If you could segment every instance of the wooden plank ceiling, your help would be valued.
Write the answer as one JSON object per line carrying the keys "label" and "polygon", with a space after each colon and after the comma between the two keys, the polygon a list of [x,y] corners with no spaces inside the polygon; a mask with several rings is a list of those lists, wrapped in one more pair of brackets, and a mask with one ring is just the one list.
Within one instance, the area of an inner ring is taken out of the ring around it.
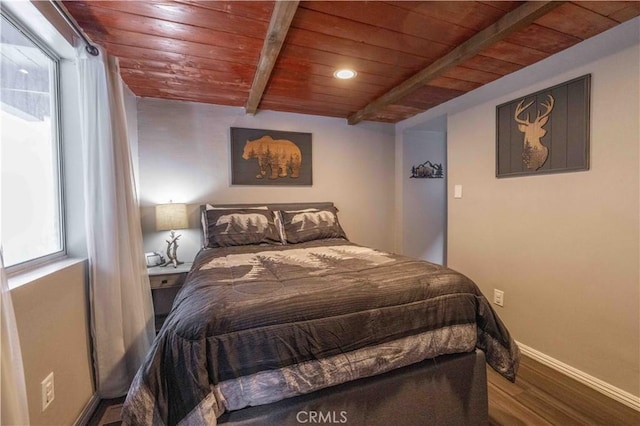
{"label": "wooden plank ceiling", "polygon": [[[352,124],[365,120],[395,123],[431,108],[536,62],[640,15],[640,1],[517,2],[513,1],[307,1],[299,2],[235,1],[92,1],[64,1],[63,4],[89,38],[119,58],[122,77],[131,90],[139,96],[245,107],[249,113],[272,110],[345,118]],[[339,80],[333,77],[334,70],[349,67],[358,73],[353,80]]]}

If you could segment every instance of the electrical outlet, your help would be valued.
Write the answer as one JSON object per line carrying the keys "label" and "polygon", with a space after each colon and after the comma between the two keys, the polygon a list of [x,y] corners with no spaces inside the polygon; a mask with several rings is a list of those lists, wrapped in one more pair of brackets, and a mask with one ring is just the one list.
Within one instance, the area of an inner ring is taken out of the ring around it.
{"label": "electrical outlet", "polygon": [[42,411],[44,411],[51,403],[54,399],[55,395],[54,390],[54,375],[52,371],[41,383],[42,397]]}
{"label": "electrical outlet", "polygon": [[502,307],[504,306],[504,292],[500,290],[496,289],[494,289],[494,304],[495,304]]}

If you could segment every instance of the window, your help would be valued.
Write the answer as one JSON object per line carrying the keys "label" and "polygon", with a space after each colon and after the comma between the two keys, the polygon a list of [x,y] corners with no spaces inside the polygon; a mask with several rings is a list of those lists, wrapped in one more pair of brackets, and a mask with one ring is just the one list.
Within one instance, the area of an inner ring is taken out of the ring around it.
{"label": "window", "polygon": [[30,34],[9,17],[3,14],[1,29],[0,121],[1,133],[0,161],[1,175],[1,216],[2,242],[5,266],[32,265],[31,261],[48,259],[64,254],[64,239],[61,180],[61,162],[58,123],[59,114],[58,91],[59,60]]}

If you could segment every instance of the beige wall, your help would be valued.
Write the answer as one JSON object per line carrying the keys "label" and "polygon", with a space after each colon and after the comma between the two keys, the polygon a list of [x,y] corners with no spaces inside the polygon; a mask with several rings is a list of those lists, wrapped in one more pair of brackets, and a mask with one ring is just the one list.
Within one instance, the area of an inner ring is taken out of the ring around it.
{"label": "beige wall", "polygon": [[[350,127],[345,120],[307,115],[263,111],[254,116],[245,114],[244,109],[193,103],[142,98],[138,100],[139,157],[143,231],[145,235],[145,251],[164,250],[167,232],[155,232],[153,206],[171,200],[195,205],[204,202],[232,203],[318,201],[333,201],[339,209],[340,221],[350,239],[357,243],[388,250],[393,248],[394,127],[388,124],[366,123]],[[313,169],[313,185],[293,187],[255,186],[230,186],[230,127],[242,127],[281,130],[312,133]],[[198,229],[182,231],[181,246],[178,254],[181,260],[193,259],[199,247],[200,239]]]}
{"label": "beige wall", "polygon": [[[30,420],[32,425],[70,425],[76,421],[94,393],[91,370],[87,313],[87,298],[85,280],[85,261],[66,261],[67,267],[46,274],[41,278],[15,288],[11,292],[15,312],[23,359],[28,400]],[[54,373],[55,399],[46,410],[42,413],[41,394],[41,382],[50,372]]]}
{"label": "beige wall", "polygon": [[[491,296],[495,287],[505,291],[505,307],[496,309],[516,339],[530,347],[636,396],[640,396],[640,223],[640,163],[639,159],[640,119],[640,58],[635,29],[636,44],[622,49],[611,43],[619,51],[540,81],[535,70],[544,70],[544,63],[517,77],[524,83],[520,89],[448,115],[448,264],[477,282],[486,295]],[[495,107],[499,104],[588,73],[592,74],[591,111],[591,170],[584,172],[497,179],[495,175]],[[571,67],[574,58],[570,53],[547,62],[547,66]],[[457,184],[463,184],[463,199],[453,199],[453,187]]]}

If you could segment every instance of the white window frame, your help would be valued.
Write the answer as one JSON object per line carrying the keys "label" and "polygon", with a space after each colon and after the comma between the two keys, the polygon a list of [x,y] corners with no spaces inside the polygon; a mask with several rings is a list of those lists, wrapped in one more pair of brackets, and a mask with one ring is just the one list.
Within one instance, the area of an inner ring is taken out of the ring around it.
{"label": "white window frame", "polygon": [[25,25],[10,12],[3,7],[0,14],[5,19],[27,38],[47,56],[52,60],[53,64],[51,75],[51,80],[52,115],[51,119],[52,127],[52,141],[55,145],[54,153],[57,167],[58,207],[59,220],[60,250],[6,267],[7,276],[11,276],[30,271],[47,264],[63,259],[67,257],[66,232],[66,225],[64,183],[63,143],[62,124],[61,83],[60,63],[62,58],[52,49],[33,31]]}

